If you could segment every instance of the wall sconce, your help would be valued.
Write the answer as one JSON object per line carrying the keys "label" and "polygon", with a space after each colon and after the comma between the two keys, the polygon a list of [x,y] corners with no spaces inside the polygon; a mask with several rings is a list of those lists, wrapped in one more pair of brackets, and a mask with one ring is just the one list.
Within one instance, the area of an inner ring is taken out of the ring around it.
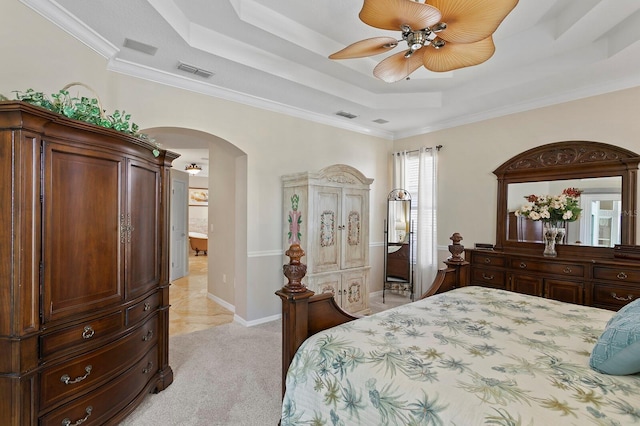
{"label": "wall sconce", "polygon": [[194,163],[191,163],[185,167],[185,171],[191,175],[195,175],[201,172],[202,168]]}

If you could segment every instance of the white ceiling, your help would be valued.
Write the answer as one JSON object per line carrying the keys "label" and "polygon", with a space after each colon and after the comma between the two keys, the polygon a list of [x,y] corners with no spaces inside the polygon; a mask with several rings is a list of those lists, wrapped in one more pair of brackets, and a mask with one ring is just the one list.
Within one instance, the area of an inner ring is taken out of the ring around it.
{"label": "white ceiling", "polygon": [[[486,62],[477,66],[440,74],[421,69],[411,75],[409,79],[388,85],[372,76],[374,65],[390,54],[366,58],[335,61],[327,59],[328,55],[358,40],[378,36],[400,37],[399,33],[371,28],[358,19],[362,0],[119,0],[99,1],[77,0],[21,0],[107,58],[111,70],[340,127],[389,139],[396,139],[548,105],[640,85],[640,0],[521,0],[494,34],[496,53]],[[126,38],[158,48],[152,55],[123,46]],[[209,79],[176,69],[180,62],[214,73]],[[340,110],[357,115],[353,120],[336,116]],[[387,120],[385,124],[375,123],[377,119]]]}

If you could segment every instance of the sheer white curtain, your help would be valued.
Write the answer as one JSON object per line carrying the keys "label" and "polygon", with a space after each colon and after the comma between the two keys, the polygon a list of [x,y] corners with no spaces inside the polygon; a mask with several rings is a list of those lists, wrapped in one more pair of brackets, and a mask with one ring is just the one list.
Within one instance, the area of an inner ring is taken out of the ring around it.
{"label": "sheer white curtain", "polygon": [[397,152],[393,154],[393,189],[401,188],[402,189],[408,189],[406,186],[407,153],[406,150],[401,152]]}
{"label": "sheer white curtain", "polygon": [[438,152],[436,147],[426,147],[416,151],[409,151],[397,152],[393,154],[393,188],[401,188],[409,191],[412,198],[412,207],[411,215],[413,232],[412,237],[414,248],[415,263],[414,268],[414,293],[419,296],[429,289],[438,270],[437,247],[437,156]]}
{"label": "sheer white curtain", "polygon": [[419,296],[430,288],[438,270],[437,241],[437,161],[438,149],[434,148],[420,148],[419,153],[419,167],[417,215],[417,244],[415,274],[415,293]]}

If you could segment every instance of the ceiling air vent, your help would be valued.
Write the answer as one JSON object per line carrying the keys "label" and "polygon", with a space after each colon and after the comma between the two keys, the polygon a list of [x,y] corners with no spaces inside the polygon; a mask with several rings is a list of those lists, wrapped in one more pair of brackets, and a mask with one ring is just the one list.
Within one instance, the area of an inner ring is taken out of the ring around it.
{"label": "ceiling air vent", "polygon": [[153,56],[157,51],[157,47],[150,45],[137,41],[125,38],[123,46],[128,48],[134,50]]}
{"label": "ceiling air vent", "polygon": [[389,121],[382,119],[377,119],[375,120],[372,121],[379,124],[385,124],[389,122]]}
{"label": "ceiling air vent", "polygon": [[343,111],[338,111],[340,112],[335,113],[336,115],[344,117],[350,119],[356,118],[358,116],[351,113]]}
{"label": "ceiling air vent", "polygon": [[180,70],[199,76],[204,78],[208,78],[215,74],[213,72],[198,68],[197,67],[180,62],[177,67]]}

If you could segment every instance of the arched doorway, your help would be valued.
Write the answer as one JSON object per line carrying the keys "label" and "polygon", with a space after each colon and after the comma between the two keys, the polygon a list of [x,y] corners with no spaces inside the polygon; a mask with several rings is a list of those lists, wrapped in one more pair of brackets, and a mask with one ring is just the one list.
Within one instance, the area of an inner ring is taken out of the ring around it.
{"label": "arched doorway", "polygon": [[[202,172],[196,175],[198,186],[208,191],[208,205],[196,207],[199,212],[205,211],[206,222],[203,231],[208,237],[208,252],[206,258],[206,297],[214,301],[237,315],[241,316],[246,309],[247,229],[247,166],[247,155],[228,141],[208,133],[192,129],[172,127],[157,127],[143,130],[163,148],[181,154],[173,163],[172,174],[185,176],[185,168],[188,164],[195,163],[202,167]],[[170,263],[179,261],[179,259],[170,259]]]}

